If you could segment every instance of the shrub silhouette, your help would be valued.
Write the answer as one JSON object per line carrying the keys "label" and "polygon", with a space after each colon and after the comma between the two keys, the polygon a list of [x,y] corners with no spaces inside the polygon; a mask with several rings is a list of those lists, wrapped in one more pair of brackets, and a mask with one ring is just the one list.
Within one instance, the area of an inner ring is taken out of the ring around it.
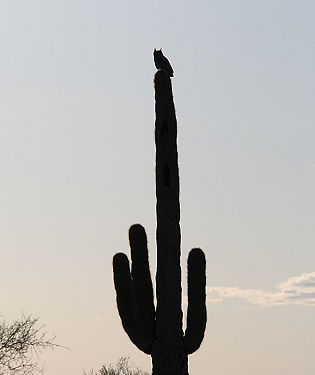
{"label": "shrub silhouette", "polygon": [[133,364],[129,362],[129,357],[119,357],[116,365],[115,366],[111,365],[107,366],[103,365],[100,370],[96,371],[92,369],[87,373],[84,369],[83,371],[83,375],[149,375],[148,373],[143,371],[139,368],[134,366]]}

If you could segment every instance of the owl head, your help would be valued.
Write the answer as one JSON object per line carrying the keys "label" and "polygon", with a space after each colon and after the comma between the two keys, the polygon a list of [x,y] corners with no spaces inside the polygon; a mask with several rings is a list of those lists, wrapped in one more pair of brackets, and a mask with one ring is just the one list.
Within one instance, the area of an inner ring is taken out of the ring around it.
{"label": "owl head", "polygon": [[163,55],[162,50],[162,48],[158,49],[160,50],[154,49],[153,55],[155,56],[159,55]]}

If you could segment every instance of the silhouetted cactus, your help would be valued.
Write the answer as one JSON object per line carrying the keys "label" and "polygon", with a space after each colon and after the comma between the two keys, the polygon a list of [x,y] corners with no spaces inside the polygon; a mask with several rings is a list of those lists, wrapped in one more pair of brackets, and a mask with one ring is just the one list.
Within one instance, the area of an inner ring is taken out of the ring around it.
{"label": "silhouetted cactus", "polygon": [[187,327],[184,335],[182,328],[180,248],[180,227],[179,180],[177,146],[177,125],[170,78],[164,71],[158,71],[154,78],[155,88],[156,114],[155,133],[156,155],[157,237],[156,310],[154,304],[153,291],[148,260],[147,237],[144,229],[140,224],[132,225],[129,231],[132,264],[131,273],[127,256],[122,253],[116,254],[113,259],[114,281],[117,297],[117,305],[124,329],[134,344],[142,351],[152,356],[153,368],[153,375],[188,375],[188,355],[197,350],[202,342],[206,325],[206,315],[205,292],[206,281],[205,270],[205,256],[201,249],[192,249],[189,254],[188,261],[188,298]]}

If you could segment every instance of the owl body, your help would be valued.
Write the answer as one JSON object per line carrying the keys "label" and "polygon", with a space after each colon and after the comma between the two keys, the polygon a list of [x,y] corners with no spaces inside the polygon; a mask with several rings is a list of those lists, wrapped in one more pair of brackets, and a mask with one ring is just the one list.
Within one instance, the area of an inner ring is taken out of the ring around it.
{"label": "owl body", "polygon": [[163,49],[158,50],[154,49],[154,54],[153,52],[155,65],[157,69],[162,70],[168,75],[166,76],[173,77],[174,72],[172,67],[167,58],[163,55],[162,50]]}

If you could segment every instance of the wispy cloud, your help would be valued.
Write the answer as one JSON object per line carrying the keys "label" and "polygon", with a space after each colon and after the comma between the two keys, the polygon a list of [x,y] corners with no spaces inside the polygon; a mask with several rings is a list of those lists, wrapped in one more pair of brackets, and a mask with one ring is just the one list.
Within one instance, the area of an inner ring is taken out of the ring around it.
{"label": "wispy cloud", "polygon": [[241,289],[237,287],[207,287],[207,301],[213,303],[222,301],[227,298],[241,298],[255,304],[266,306],[297,304],[300,305],[315,305],[315,272],[310,273],[304,273],[300,276],[292,277],[286,281],[278,284],[275,292],[270,292],[258,289]]}

